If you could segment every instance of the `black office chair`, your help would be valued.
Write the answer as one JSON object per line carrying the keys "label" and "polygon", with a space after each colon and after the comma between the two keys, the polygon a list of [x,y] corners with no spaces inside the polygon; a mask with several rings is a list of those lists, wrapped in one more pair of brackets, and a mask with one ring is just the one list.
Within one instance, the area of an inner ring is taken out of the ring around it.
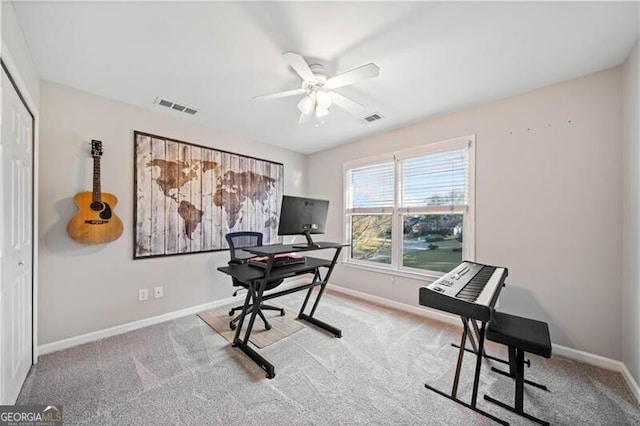
{"label": "black office chair", "polygon": [[[263,234],[259,232],[245,231],[228,233],[226,237],[230,253],[230,259],[229,264],[240,264],[244,263],[253,256],[241,248],[262,246],[263,240]],[[285,312],[284,309],[264,304],[260,304],[257,313],[263,321],[267,330],[271,329],[271,326],[261,311],[268,310],[280,311],[280,315],[284,316]],[[274,288],[282,283],[283,279],[268,282],[265,291]],[[230,321],[229,325],[232,330],[236,329],[236,324],[240,319],[242,315],[241,313]],[[233,278],[232,281],[234,286],[242,287],[248,289],[250,285]],[[236,311],[242,311],[244,305],[240,305],[232,308],[229,312],[229,316],[233,316]],[[254,306],[252,304],[246,313],[249,314],[253,311]]]}

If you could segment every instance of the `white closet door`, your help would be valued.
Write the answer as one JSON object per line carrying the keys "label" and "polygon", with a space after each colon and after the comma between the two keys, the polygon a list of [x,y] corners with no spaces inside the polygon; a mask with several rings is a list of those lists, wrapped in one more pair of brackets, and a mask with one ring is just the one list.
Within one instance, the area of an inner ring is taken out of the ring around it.
{"label": "white closet door", "polygon": [[0,296],[0,404],[14,404],[32,363],[32,285],[33,277],[32,270],[33,258],[32,247],[33,211],[32,196],[33,190],[32,179],[33,119],[8,77],[3,68],[1,89],[2,105],[1,140],[0,144],[2,195],[0,200],[2,229],[0,236],[0,265],[1,269]]}

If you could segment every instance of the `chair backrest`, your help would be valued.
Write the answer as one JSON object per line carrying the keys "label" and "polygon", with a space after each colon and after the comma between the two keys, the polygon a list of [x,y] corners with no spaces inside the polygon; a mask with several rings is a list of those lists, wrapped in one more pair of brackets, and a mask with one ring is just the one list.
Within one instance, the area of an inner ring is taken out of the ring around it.
{"label": "chair backrest", "polygon": [[[244,263],[247,259],[256,256],[241,249],[243,248],[248,247],[257,247],[263,245],[263,234],[259,232],[247,231],[240,231],[226,234],[225,239],[226,238],[230,251],[230,264],[235,263]],[[269,281],[265,290],[269,290],[275,287],[284,281],[283,279],[277,279],[275,280]],[[232,280],[234,286],[242,286],[246,288],[247,285],[234,278]]]}
{"label": "chair backrest", "polygon": [[263,245],[263,234],[259,232],[247,231],[242,231],[238,232],[227,233],[225,237],[226,238],[230,251],[230,256],[231,258],[230,263],[237,263],[253,256],[240,249],[247,247],[257,247]]}

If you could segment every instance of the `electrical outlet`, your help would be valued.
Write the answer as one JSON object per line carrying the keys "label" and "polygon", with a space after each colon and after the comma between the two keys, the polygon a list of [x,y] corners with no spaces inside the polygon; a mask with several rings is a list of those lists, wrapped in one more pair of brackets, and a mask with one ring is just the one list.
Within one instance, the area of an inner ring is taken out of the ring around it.
{"label": "electrical outlet", "polygon": [[154,298],[162,298],[163,296],[163,286],[157,286],[159,287],[154,287]]}
{"label": "electrical outlet", "polygon": [[144,288],[145,289],[139,289],[139,301],[144,301],[148,300],[149,296],[148,289]]}

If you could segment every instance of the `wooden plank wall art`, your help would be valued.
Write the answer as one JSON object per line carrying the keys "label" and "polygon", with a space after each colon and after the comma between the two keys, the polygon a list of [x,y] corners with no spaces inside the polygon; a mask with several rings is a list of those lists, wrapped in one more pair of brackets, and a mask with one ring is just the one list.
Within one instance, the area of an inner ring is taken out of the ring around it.
{"label": "wooden plank wall art", "polygon": [[245,230],[260,231],[264,233],[264,244],[273,244],[279,242],[277,231],[280,205],[283,193],[283,164],[219,150],[136,131],[134,135],[135,143],[135,240],[134,259],[221,250],[228,248],[225,238],[226,233]]}

